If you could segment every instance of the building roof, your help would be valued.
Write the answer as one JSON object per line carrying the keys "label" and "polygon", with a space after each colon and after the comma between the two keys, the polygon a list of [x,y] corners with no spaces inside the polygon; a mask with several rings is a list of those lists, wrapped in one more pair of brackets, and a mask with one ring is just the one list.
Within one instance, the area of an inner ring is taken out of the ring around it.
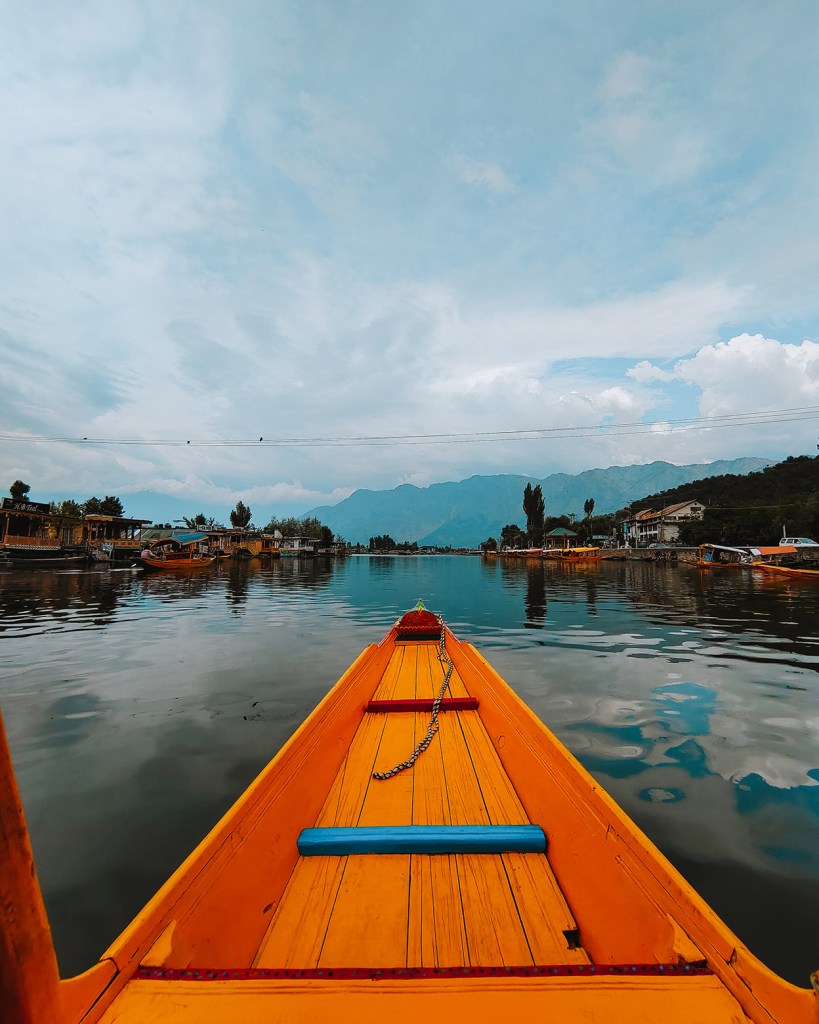
{"label": "building roof", "polygon": [[575,537],[579,535],[575,532],[563,527],[558,527],[546,534],[547,537]]}

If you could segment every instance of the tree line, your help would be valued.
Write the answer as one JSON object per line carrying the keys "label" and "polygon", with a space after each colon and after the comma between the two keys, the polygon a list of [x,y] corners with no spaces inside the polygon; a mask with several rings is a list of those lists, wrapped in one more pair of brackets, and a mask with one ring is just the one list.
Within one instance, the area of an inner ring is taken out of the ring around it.
{"label": "tree line", "polygon": [[[319,540],[323,547],[346,543],[343,539],[334,535],[331,529],[314,517],[297,518],[289,517],[279,519],[274,517],[262,528],[262,532],[272,533],[278,530],[284,537],[300,536]],[[80,519],[88,515],[103,515],[121,518],[125,516],[123,504],[119,497],[110,495],[102,498],[93,496],[80,503],[72,499],[48,503],[51,514]],[[229,520],[233,529],[254,529],[252,522],[252,509],[240,500],[229,514]],[[190,517],[184,517],[176,522],[190,529],[225,529],[222,524],[201,512]],[[31,488],[29,484],[21,480],[14,480],[9,489],[10,496],[16,501],[27,501]],[[170,523],[165,523],[164,528],[172,528]]]}

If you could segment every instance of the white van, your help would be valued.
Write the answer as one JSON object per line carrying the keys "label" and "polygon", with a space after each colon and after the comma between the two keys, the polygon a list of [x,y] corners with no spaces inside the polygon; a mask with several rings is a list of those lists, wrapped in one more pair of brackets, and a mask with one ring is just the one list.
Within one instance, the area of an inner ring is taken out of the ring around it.
{"label": "white van", "polygon": [[811,539],[802,537],[784,537],[779,541],[780,546],[794,546],[798,547],[803,546],[815,546],[819,547],[819,543]]}

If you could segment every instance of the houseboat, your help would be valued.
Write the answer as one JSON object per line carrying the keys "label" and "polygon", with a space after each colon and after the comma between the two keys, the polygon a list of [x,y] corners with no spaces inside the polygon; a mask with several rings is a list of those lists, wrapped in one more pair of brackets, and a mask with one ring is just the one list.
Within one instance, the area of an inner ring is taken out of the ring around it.
{"label": "houseboat", "polygon": [[136,519],[98,514],[89,514],[82,519],[82,542],[91,558],[96,561],[107,562],[129,562],[138,554],[141,546],[141,534],[145,527],[150,526],[151,520]]}
{"label": "houseboat", "polygon": [[0,510],[0,559],[7,564],[29,567],[58,567],[68,562],[81,563],[86,559],[85,549],[77,535],[81,533],[82,522],[79,518],[60,515],[52,512],[50,504],[16,499],[8,497],[2,499]]}

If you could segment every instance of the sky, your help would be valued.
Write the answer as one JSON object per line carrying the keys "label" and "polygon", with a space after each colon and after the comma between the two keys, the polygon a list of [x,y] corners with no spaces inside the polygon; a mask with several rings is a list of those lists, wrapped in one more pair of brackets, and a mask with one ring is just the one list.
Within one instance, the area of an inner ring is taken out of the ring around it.
{"label": "sky", "polygon": [[358,488],[387,489],[495,473],[548,474],[664,460],[680,465],[749,456],[773,459],[816,453],[819,428],[819,247],[819,7],[814,0],[683,2],[389,0],[16,2],[0,0],[0,491],[21,478],[36,501],[118,495],[128,515],[156,520],[203,511],[225,521],[238,500],[250,506],[256,523],[338,502]]}

